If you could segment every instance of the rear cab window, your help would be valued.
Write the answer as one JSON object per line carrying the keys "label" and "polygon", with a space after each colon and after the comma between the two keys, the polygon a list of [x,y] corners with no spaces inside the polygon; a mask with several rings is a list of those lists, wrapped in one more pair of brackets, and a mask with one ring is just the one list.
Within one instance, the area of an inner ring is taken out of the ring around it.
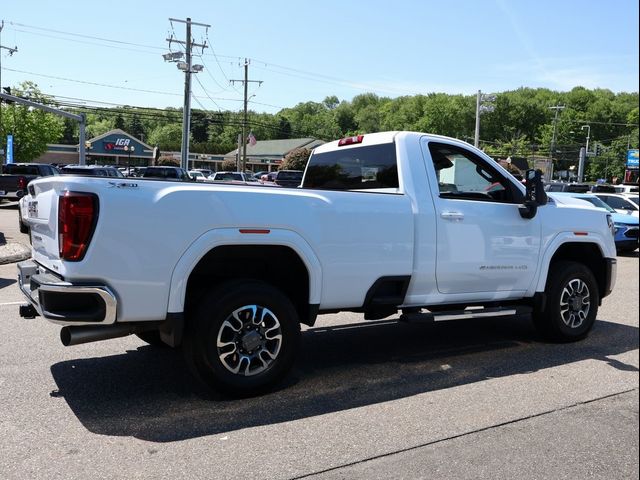
{"label": "rear cab window", "polygon": [[375,145],[353,147],[312,154],[304,176],[302,188],[345,191],[368,191],[374,193],[398,193],[399,184],[395,143],[386,143]]}

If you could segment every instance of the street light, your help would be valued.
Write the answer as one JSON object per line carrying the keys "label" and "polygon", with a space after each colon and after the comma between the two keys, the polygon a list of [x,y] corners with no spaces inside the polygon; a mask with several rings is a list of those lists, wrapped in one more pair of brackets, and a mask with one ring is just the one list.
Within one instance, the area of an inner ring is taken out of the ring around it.
{"label": "street light", "polygon": [[133,152],[135,152],[135,146],[131,145],[133,146],[125,146],[124,149],[128,154],[128,158],[127,175],[128,177],[131,173],[130,168],[131,168],[130,164],[131,154]]}
{"label": "street light", "polygon": [[[92,148],[92,145],[90,141],[85,141],[85,146],[86,156],[88,157],[90,156],[90,152]],[[87,163],[89,163],[88,161]]]}
{"label": "street light", "polygon": [[586,152],[588,152],[590,136],[590,125],[583,125],[580,130],[585,130],[583,129],[587,128],[586,147],[585,148]]}

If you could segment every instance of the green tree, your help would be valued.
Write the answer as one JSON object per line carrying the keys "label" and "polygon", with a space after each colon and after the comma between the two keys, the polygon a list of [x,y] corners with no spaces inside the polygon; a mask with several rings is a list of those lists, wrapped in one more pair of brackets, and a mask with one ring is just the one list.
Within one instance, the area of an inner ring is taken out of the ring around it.
{"label": "green tree", "polygon": [[[14,162],[27,162],[32,161],[46,152],[48,143],[55,143],[60,139],[64,131],[64,124],[63,117],[37,109],[18,104],[2,104],[2,126],[1,131],[13,135],[13,142]],[[51,104],[51,99],[42,93],[35,83],[27,81],[12,89],[14,95],[19,96],[40,104]],[[0,141],[2,148],[6,148],[4,144],[5,138]]]}
{"label": "green tree", "polygon": [[297,148],[288,153],[284,158],[278,170],[305,170],[309,158],[311,154],[311,150],[307,148]]}
{"label": "green tree", "polygon": [[125,123],[124,118],[123,118],[121,113],[117,113],[117,114],[114,120],[113,128],[116,129],[125,130]]}
{"label": "green tree", "polygon": [[130,121],[127,127],[127,133],[141,140],[145,134],[145,130],[143,125],[138,114],[134,113],[132,116]]}
{"label": "green tree", "polygon": [[111,130],[111,121],[107,118],[102,119],[94,121],[87,125],[86,130],[86,135],[87,139],[93,138],[106,133]]}
{"label": "green tree", "polygon": [[179,124],[170,124],[157,127],[148,135],[147,143],[151,145],[156,145],[163,151],[179,151],[181,147],[182,129]]}
{"label": "green tree", "polygon": [[235,171],[237,170],[236,161],[237,160],[231,159],[226,159],[222,161],[221,167],[223,171]]}
{"label": "green tree", "polygon": [[64,125],[62,137],[59,141],[63,144],[71,145],[79,143],[79,135],[78,131],[79,129],[79,125],[76,121],[66,117],[63,118]]}
{"label": "green tree", "polygon": [[197,110],[193,110],[191,118],[191,135],[194,142],[198,143],[202,143],[207,142],[208,138],[208,129],[210,122],[210,120],[205,112]]}
{"label": "green tree", "polygon": [[180,167],[180,163],[174,158],[175,157],[163,155],[159,157],[158,161],[158,165],[161,166],[171,166]]}

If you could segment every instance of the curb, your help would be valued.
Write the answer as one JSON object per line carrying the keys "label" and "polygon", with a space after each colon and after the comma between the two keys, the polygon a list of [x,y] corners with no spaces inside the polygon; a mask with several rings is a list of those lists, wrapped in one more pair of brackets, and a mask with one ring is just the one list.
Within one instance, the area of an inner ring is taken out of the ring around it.
{"label": "curb", "polygon": [[4,245],[0,245],[0,265],[5,264],[13,263],[25,260],[31,258],[31,248],[24,245],[20,243],[9,243]]}

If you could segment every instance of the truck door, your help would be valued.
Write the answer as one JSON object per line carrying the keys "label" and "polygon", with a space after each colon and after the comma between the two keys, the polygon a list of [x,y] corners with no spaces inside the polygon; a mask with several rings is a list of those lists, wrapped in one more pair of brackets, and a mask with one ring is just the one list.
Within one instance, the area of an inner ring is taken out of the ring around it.
{"label": "truck door", "polygon": [[490,161],[463,147],[442,142],[429,142],[424,138],[422,144],[436,215],[436,277],[438,292],[448,294],[510,291],[514,294],[527,290],[535,274],[541,239],[540,217],[525,219],[520,216],[517,206],[524,201],[522,191]]}

